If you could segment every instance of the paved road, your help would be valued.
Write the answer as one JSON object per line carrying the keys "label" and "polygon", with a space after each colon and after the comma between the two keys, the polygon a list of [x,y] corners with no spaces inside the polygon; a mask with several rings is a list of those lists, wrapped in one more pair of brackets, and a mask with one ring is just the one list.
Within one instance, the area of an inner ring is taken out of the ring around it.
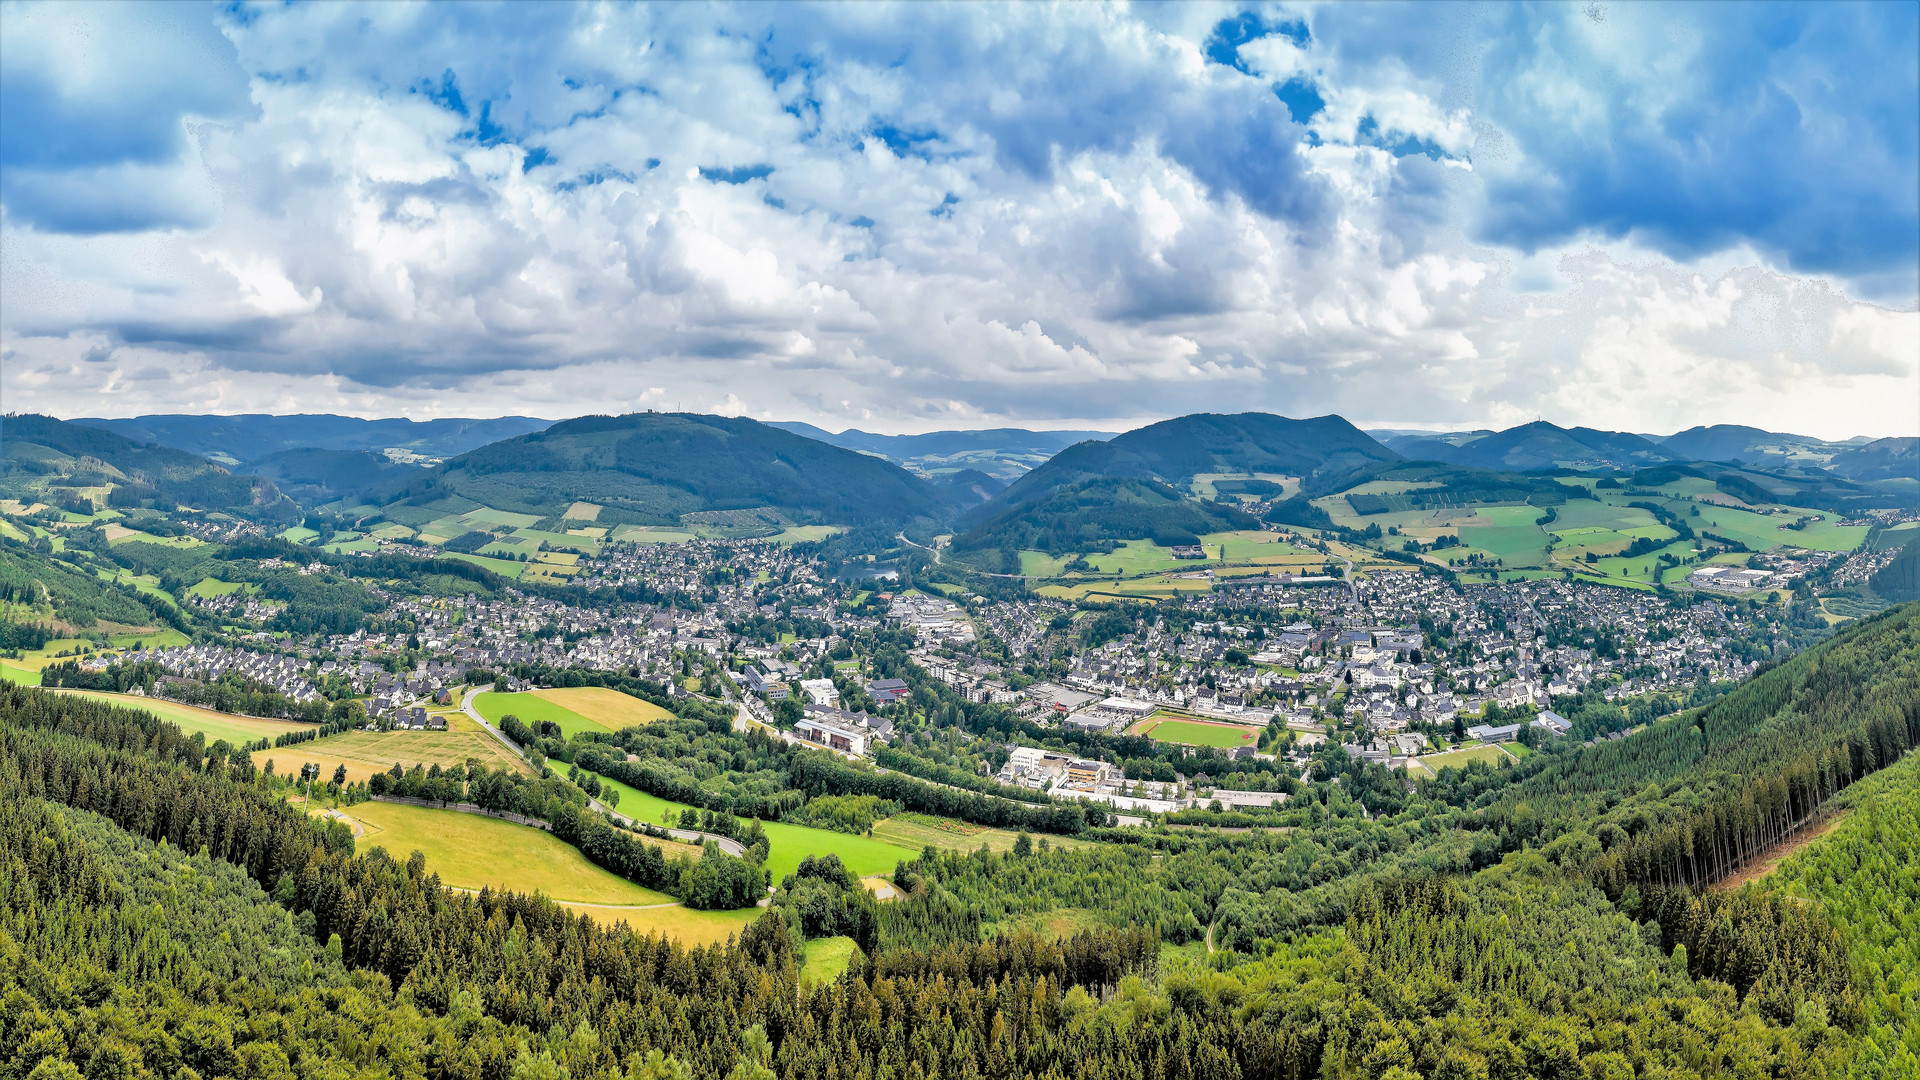
{"label": "paved road", "polygon": [[[473,703],[478,694],[490,688],[471,688],[463,696],[461,707],[466,715],[495,737],[521,760],[528,761],[523,749],[479,714]],[[697,845],[711,839],[724,853],[740,858],[745,852],[745,846],[731,838],[690,829],[666,828],[667,832],[676,839]],[[589,809],[609,815],[626,825],[648,824],[629,817],[589,796]]]}

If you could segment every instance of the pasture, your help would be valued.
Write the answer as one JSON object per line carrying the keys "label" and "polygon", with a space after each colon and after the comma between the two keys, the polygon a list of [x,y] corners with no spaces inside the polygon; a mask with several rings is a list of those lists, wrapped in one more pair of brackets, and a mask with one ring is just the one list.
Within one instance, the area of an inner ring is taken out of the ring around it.
{"label": "pasture", "polygon": [[612,532],[611,539],[616,542],[641,544],[660,543],[677,543],[689,541],[697,538],[697,534],[690,530],[660,527],[628,525],[619,525]]}
{"label": "pasture", "polygon": [[[835,853],[856,877],[892,873],[898,861],[917,859],[921,849],[879,840],[879,825],[874,838],[780,822],[761,822],[769,841],[769,854],[766,865],[775,886],[797,869],[802,858]],[[637,820],[677,827],[680,814],[688,805],[656,797],[602,776],[601,783],[621,792],[617,812]]]}
{"label": "pasture", "polygon": [[438,873],[445,885],[474,890],[490,887],[521,892],[538,891],[554,899],[598,905],[645,905],[674,903],[674,898],[639,886],[593,864],[575,848],[541,830],[477,814],[394,803],[367,802],[344,811],[367,827],[356,847],[361,852],[382,846],[396,859],[404,862],[415,849],[426,855],[428,871]]}
{"label": "pasture", "polygon": [[110,692],[56,689],[56,693],[73,694],[151,713],[163,720],[176,724],[186,734],[203,732],[208,743],[224,739],[234,746],[265,737],[270,739],[289,732],[315,730],[311,725],[225,713],[175,702]]}
{"label": "pasture", "polygon": [[1148,736],[1156,741],[1217,748],[1228,748],[1256,745],[1262,728],[1230,723],[1183,718],[1154,716],[1135,724],[1129,732]]}
{"label": "pasture", "polygon": [[190,595],[206,598],[212,598],[227,595],[237,591],[250,591],[258,587],[240,582],[229,582],[210,577],[205,577],[186,590]]}
{"label": "pasture", "polygon": [[[918,851],[930,846],[946,850],[970,852],[985,847],[996,854],[1012,850],[1019,833],[918,813],[906,812],[876,823],[873,829],[873,838],[901,847]],[[1066,848],[1090,846],[1089,842],[1058,836],[1047,836],[1054,847]]]}
{"label": "pasture", "polygon": [[766,912],[758,907],[729,911],[713,911],[692,909],[676,903],[669,905],[624,906],[596,905],[562,902],[563,906],[577,914],[589,916],[602,925],[624,923],[640,934],[658,934],[688,946],[702,946],[720,944],[737,935]]}
{"label": "pasture", "polygon": [[322,779],[331,778],[337,765],[346,765],[348,782],[365,782],[374,772],[385,772],[398,762],[405,770],[417,765],[463,766],[470,757],[489,767],[526,771],[526,764],[491,735],[475,730],[442,732],[393,731],[389,732],[352,731],[287,747],[256,751],[252,756],[256,766],[264,768],[268,760],[274,761],[277,775],[297,775],[301,764],[311,762],[320,765]]}
{"label": "pasture", "polygon": [[861,953],[852,937],[837,936],[806,941],[806,962],[800,973],[801,981],[824,985],[830,983],[846,971],[855,956]]}
{"label": "pasture", "polygon": [[493,558],[462,552],[444,552],[439,552],[439,557],[456,559],[480,566],[511,580],[517,580],[526,571],[526,564],[511,560]]}

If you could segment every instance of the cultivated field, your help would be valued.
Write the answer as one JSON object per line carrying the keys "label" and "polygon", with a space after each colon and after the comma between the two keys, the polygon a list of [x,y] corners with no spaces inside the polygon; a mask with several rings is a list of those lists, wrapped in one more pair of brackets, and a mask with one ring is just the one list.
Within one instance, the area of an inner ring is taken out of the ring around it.
{"label": "cultivated field", "polygon": [[538,689],[531,692],[533,696],[551,702],[613,730],[675,717],[670,711],[651,702],[611,689],[600,687]]}
{"label": "cultivated field", "polygon": [[[972,852],[984,846],[996,853],[1012,850],[1018,833],[916,813],[903,813],[876,823],[873,830],[873,838],[901,847],[917,851],[929,846],[943,849]],[[1091,846],[1087,841],[1050,835],[1046,837],[1052,846],[1064,848]],[[1040,838],[1037,834],[1034,839],[1037,844]]]}
{"label": "cultivated field", "polygon": [[539,720],[551,721],[558,724],[568,738],[580,731],[614,731],[616,727],[576,711],[556,701],[540,696],[539,692],[499,693],[488,691],[477,696],[473,704],[476,710],[489,721],[497,725],[505,715],[512,714],[529,723]]}
{"label": "cultivated field", "polygon": [[367,827],[355,849],[364,852],[377,845],[402,862],[416,849],[425,854],[429,871],[438,873],[445,884],[475,890],[486,887],[524,892],[539,891],[555,899],[598,905],[645,905],[674,903],[675,898],[641,887],[590,863],[578,850],[541,830],[477,814],[392,803],[368,802],[344,811]]}
{"label": "cultivated field", "polygon": [[352,731],[287,747],[257,751],[252,755],[256,766],[263,768],[268,760],[274,761],[277,775],[297,775],[300,765],[311,762],[320,765],[322,779],[330,779],[337,765],[346,765],[348,782],[363,782],[376,772],[385,772],[397,763],[407,770],[416,765],[463,766],[470,757],[489,767],[526,771],[525,763],[489,734],[472,730],[442,732],[395,731],[391,732]]}

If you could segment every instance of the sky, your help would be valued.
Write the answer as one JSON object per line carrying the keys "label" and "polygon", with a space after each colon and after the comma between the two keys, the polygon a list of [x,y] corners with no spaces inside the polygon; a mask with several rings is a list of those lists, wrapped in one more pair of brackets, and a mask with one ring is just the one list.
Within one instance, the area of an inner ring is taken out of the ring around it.
{"label": "sky", "polygon": [[0,4],[0,391],[6,410],[97,417],[162,412],[335,412],[366,416],[547,416],[681,409],[892,432],[995,426],[1122,429],[1185,412],[1339,413],[1365,426],[1446,429],[1546,421],[1661,434],[1698,424],[1740,423],[1831,438],[1920,433],[1920,3],[1628,4],[1101,5]]}

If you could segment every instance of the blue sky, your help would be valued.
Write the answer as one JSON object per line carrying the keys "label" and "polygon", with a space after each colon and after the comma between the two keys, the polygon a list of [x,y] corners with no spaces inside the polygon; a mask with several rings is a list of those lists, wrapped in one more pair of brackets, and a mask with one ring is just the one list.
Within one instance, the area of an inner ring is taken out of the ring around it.
{"label": "blue sky", "polygon": [[369,415],[547,415],[678,407],[891,431],[993,425],[1122,427],[1191,410],[1342,413],[1364,424],[1453,427],[1550,420],[1651,432],[1732,421],[1832,436],[1920,432],[1920,4],[1618,4],[1133,5],[0,5],[0,384],[9,408],[92,415],[169,411],[338,411]]}

